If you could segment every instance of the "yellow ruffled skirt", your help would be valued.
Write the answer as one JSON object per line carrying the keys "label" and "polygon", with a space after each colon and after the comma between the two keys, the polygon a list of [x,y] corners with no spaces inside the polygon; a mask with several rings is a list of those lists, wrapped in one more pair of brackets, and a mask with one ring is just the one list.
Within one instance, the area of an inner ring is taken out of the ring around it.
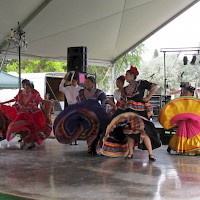
{"label": "yellow ruffled skirt", "polygon": [[176,127],[177,127],[177,129],[176,133],[172,138],[170,141],[169,146],[170,148],[178,153],[188,155],[199,155],[200,153],[200,100],[193,97],[180,97],[178,98],[173,100],[166,104],[162,109],[160,113],[159,120],[164,129],[170,129]]}

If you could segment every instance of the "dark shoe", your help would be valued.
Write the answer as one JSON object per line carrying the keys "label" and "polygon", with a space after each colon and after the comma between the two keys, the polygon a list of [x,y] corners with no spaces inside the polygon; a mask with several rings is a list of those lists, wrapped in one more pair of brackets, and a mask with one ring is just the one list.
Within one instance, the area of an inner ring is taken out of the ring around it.
{"label": "dark shoe", "polygon": [[168,145],[167,151],[170,155],[171,149]]}
{"label": "dark shoe", "polygon": [[156,161],[156,160],[153,155],[149,155],[149,161],[153,161],[152,162]]}
{"label": "dark shoe", "polygon": [[97,155],[97,152],[95,151],[88,151],[89,154],[93,155]]}
{"label": "dark shoe", "polygon": [[30,144],[32,145],[26,148],[30,150],[36,147],[35,144]]}
{"label": "dark shoe", "polygon": [[69,145],[78,145],[78,141],[77,143],[76,139],[74,143],[73,142]]}
{"label": "dark shoe", "polygon": [[124,158],[127,159],[132,159],[133,158],[133,154],[129,154]]}
{"label": "dark shoe", "polygon": [[26,144],[23,142],[21,142],[20,145],[20,149],[25,149],[26,148]]}
{"label": "dark shoe", "polygon": [[18,141],[19,143],[23,141],[24,140],[20,139]]}

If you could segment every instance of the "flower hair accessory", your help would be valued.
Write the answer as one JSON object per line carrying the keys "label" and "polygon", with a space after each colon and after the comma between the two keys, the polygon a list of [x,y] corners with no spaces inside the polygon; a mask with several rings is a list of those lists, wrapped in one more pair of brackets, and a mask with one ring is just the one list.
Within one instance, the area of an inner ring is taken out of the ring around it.
{"label": "flower hair accessory", "polygon": [[139,73],[136,67],[135,66],[131,66],[130,69],[133,73],[135,77],[139,75]]}

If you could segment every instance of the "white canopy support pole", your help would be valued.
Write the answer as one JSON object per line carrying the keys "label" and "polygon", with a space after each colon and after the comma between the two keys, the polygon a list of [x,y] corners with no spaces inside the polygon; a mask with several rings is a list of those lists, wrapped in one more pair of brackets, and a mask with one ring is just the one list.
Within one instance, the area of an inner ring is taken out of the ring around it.
{"label": "white canopy support pole", "polygon": [[111,94],[114,94],[115,78],[115,72],[114,74],[115,70],[115,63],[113,63],[112,68],[112,74],[111,78],[112,76],[111,82],[112,80],[111,89]]}

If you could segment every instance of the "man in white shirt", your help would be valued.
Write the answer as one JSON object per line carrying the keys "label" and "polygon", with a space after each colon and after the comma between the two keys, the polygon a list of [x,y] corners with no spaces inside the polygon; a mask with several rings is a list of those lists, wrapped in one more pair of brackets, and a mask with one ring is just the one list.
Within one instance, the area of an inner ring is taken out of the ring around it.
{"label": "man in white shirt", "polygon": [[78,79],[75,75],[72,80],[71,85],[65,86],[65,82],[67,81],[67,76],[65,76],[62,80],[59,86],[59,91],[63,93],[64,93],[65,96],[67,100],[68,106],[72,105],[77,103],[77,97],[79,93],[79,92],[82,88],[82,87],[78,85]]}
{"label": "man in white shirt", "polygon": [[[63,93],[64,93],[65,96],[68,104],[68,106],[72,105],[77,103],[77,97],[79,93],[80,90],[84,88],[78,85],[78,80],[77,76],[74,75],[73,79],[72,77],[71,85],[65,86],[65,82],[66,82],[68,78],[66,74],[65,76],[61,81],[60,85],[59,86],[59,91]],[[76,140],[74,144],[76,145],[78,144]]]}

